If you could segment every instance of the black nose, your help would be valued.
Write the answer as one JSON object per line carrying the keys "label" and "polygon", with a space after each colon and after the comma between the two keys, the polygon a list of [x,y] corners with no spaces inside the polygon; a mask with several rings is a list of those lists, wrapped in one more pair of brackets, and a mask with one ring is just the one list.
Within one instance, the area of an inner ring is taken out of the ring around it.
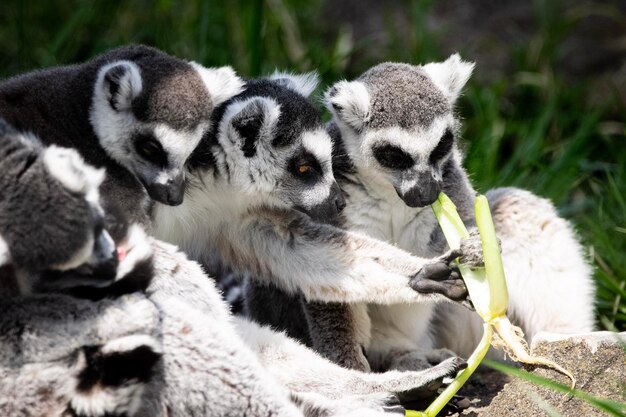
{"label": "black nose", "polygon": [[184,200],[185,183],[176,181],[177,182],[169,182],[166,184],[154,184],[148,187],[147,188],[148,193],[151,198],[161,203],[173,206],[180,205]]}
{"label": "black nose", "polygon": [[439,194],[441,191],[441,183],[437,181],[429,174],[424,174],[419,176],[416,186],[403,193],[397,190],[398,195],[405,203],[408,207],[424,207],[430,205],[437,199]]}

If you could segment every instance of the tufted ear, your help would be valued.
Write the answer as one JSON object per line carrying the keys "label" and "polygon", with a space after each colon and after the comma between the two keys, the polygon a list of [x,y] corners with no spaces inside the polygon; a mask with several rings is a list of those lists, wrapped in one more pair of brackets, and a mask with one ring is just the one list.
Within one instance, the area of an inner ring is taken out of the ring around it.
{"label": "tufted ear", "polygon": [[101,90],[113,110],[120,111],[131,110],[132,100],[138,96],[142,90],[142,78],[138,66],[134,63],[130,61],[118,61],[105,66],[100,71],[101,76],[98,79],[98,84],[96,88]]}
{"label": "tufted ear", "polygon": [[361,81],[340,81],[329,88],[324,95],[325,102],[328,109],[341,121],[359,132],[364,128],[369,118],[370,104],[370,97],[366,87]]}
{"label": "tufted ear", "polygon": [[226,66],[217,68],[207,68],[195,62],[190,62],[190,65],[197,71],[205,85],[213,102],[213,106],[216,107],[243,91],[245,83],[235,72],[230,66]]}
{"label": "tufted ear", "polygon": [[430,63],[423,66],[424,71],[429,75],[437,87],[441,89],[448,99],[450,103],[454,103],[460,95],[461,91],[469,79],[472,73],[475,64],[473,63],[462,61],[459,54],[452,54],[446,61],[439,63]]}
{"label": "tufted ear", "polygon": [[74,193],[80,193],[85,195],[88,200],[94,203],[98,203],[99,199],[98,189],[104,179],[105,173],[105,169],[97,169],[85,163],[82,157],[75,150],[67,148],[62,148],[53,145],[45,149],[43,156],[43,162],[48,172],[62,184],[65,188]]}
{"label": "tufted ear", "polygon": [[263,142],[267,138],[272,137],[272,131],[277,122],[280,115],[280,106],[272,99],[261,97],[256,97],[242,102],[233,103],[226,111],[224,119],[227,124],[225,128],[227,135],[233,144],[241,150],[244,156],[248,158],[253,157],[256,153],[258,144]]}
{"label": "tufted ear", "polygon": [[311,72],[303,74],[295,74],[276,71],[268,78],[308,98],[312,92],[316,89],[319,84],[319,78],[317,72]]}

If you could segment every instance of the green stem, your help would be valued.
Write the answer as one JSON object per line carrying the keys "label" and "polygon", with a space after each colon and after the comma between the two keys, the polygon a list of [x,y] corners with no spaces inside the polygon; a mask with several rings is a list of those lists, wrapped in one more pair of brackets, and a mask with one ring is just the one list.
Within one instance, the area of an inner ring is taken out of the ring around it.
{"label": "green stem", "polygon": [[493,334],[493,330],[491,325],[485,322],[483,326],[484,332],[481,341],[468,360],[468,367],[460,373],[433,402],[425,411],[425,415],[429,417],[435,417],[441,410],[459,390],[474,372],[477,368],[488,351],[490,346]]}

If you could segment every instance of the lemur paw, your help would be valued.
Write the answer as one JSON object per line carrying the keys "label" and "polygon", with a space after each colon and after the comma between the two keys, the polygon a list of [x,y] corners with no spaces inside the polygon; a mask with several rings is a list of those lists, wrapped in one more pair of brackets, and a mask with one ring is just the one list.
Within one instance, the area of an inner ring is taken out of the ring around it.
{"label": "lemur paw", "polygon": [[[458,259],[460,263],[468,266],[472,268],[484,267],[484,261],[481,238],[477,228],[474,227],[469,230],[469,237],[461,240]],[[498,238],[498,244],[501,252],[501,242]]]}
{"label": "lemur paw", "polygon": [[464,301],[468,295],[467,289],[464,282],[461,277],[458,267],[453,261],[459,256],[459,250],[453,250],[423,266],[409,282],[409,285],[417,292],[425,294],[440,294],[454,301]]}
{"label": "lemur paw", "polygon": [[460,370],[467,368],[467,362],[463,359],[459,357],[452,357],[436,365],[424,370],[419,371],[422,382],[419,386],[406,391],[396,392],[402,404],[405,408],[414,409],[418,403],[434,396],[443,383],[445,379],[454,378]]}

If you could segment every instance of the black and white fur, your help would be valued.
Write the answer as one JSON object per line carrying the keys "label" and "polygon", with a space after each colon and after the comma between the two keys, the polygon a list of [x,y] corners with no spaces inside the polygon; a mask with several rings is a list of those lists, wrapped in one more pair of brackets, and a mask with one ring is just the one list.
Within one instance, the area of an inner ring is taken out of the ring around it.
{"label": "black and white fur", "polygon": [[114,279],[117,265],[117,255],[113,239],[104,227],[105,216],[100,204],[99,187],[104,177],[104,171],[89,167],[75,151],[54,146],[43,148],[35,137],[18,134],[0,119],[0,264],[3,292],[30,293],[47,274],[64,273],[81,266],[97,272],[97,281],[104,285]]}
{"label": "black and white fur", "polygon": [[[455,359],[425,372],[389,373],[378,377],[343,369],[325,360],[291,339],[243,319],[233,319],[211,280],[207,279],[202,269],[174,247],[148,238],[136,226],[127,228],[123,218],[109,221],[114,240],[122,239],[125,254],[114,267],[115,281],[106,286],[86,280],[91,269],[79,263],[73,252],[81,252],[80,258],[87,263],[99,249],[92,224],[117,213],[103,213],[98,204],[98,185],[103,173],[85,164],[75,151],[52,147],[46,148],[2,126],[2,166],[2,219],[10,218],[15,225],[3,223],[5,258],[22,272],[19,279],[34,273],[35,288],[55,293],[40,294],[0,293],[0,415],[96,417],[131,416],[228,416],[233,415],[268,416],[382,416],[386,410],[402,412],[395,395],[418,397],[437,388],[443,378],[455,375],[465,364]],[[22,265],[22,231],[27,218],[38,229],[39,242],[31,242],[29,259],[45,260],[38,264]],[[20,200],[27,200],[41,210],[19,210]],[[76,258],[69,268],[55,268],[57,262]],[[56,240],[78,235],[78,244]],[[54,154],[56,164],[52,167],[45,161]],[[57,256],[54,244],[64,246]],[[59,222],[47,218],[63,215]]]}
{"label": "black and white fur", "polygon": [[152,199],[168,204],[181,204],[184,192],[184,164],[208,127],[211,111],[240,90],[243,83],[229,67],[208,69],[196,63],[180,60],[156,49],[143,46],[126,46],[111,50],[85,63],[36,71],[4,80],[0,84],[0,115],[19,132],[36,134],[45,145],[54,145],[77,149],[88,164],[107,170],[107,177],[101,191],[108,201],[122,202],[125,210],[130,213],[137,213],[134,220],[146,221],[145,214],[150,202],[145,197],[144,188]]}
{"label": "black and white fur", "polygon": [[[386,63],[373,67],[356,80],[338,82],[326,92],[326,102],[334,117],[328,128],[336,145],[335,175],[346,195],[347,205],[341,215],[348,230],[391,243],[415,255],[427,258],[438,257],[448,249],[430,206],[442,190],[454,201],[467,226],[473,226],[473,207],[475,193],[462,166],[462,155],[457,146],[459,123],[453,112],[454,105],[474,66],[454,55],[444,62],[417,66],[405,64]],[[549,201],[519,189],[502,188],[487,193],[498,235],[502,242],[502,253],[510,296],[509,315],[524,331],[529,341],[539,331],[574,333],[592,331],[594,324],[593,299],[594,288],[590,268],[583,255],[583,250],[568,222],[559,217]],[[350,332],[359,335],[352,343],[364,346],[373,369],[417,369],[446,353],[433,348],[444,348],[466,357],[472,352],[482,333],[481,320],[477,315],[457,305],[425,303],[391,305],[351,304],[352,322],[362,327]]]}
{"label": "black and white fur", "polygon": [[[174,207],[156,204],[153,234],[158,237],[178,245],[192,258],[209,265],[215,250],[221,260],[239,272],[247,272],[261,283],[273,285],[292,294],[301,294],[305,299],[336,302],[412,303],[438,297],[431,294],[421,294],[411,289],[409,281],[429,281],[417,273],[428,263],[425,259],[415,258],[392,246],[363,235],[347,232],[327,224],[317,223],[311,216],[326,218],[334,216],[343,208],[343,198],[332,173],[332,144],[319,115],[306,98],[316,84],[307,76],[276,74],[269,78],[250,81],[246,84],[244,92],[230,100],[214,112],[213,128],[190,161],[192,168],[184,204]],[[438,292],[455,299],[465,298],[466,291],[460,280],[448,280],[427,293]]]}

